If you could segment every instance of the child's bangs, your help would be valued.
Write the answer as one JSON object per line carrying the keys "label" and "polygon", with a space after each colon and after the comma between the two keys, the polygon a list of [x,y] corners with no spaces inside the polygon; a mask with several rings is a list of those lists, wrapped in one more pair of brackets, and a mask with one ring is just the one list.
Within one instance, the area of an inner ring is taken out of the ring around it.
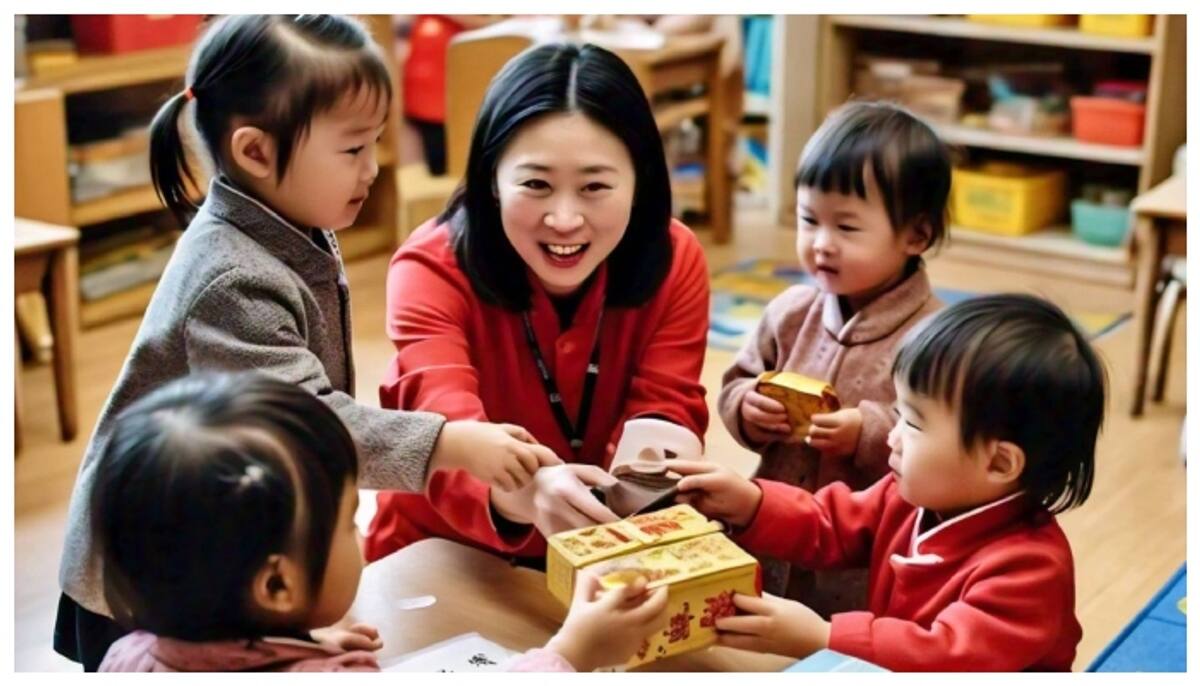
{"label": "child's bangs", "polygon": [[805,151],[795,177],[795,185],[812,188],[825,192],[835,192],[847,195],[854,194],[863,199],[867,199],[866,168],[870,163],[878,185],[881,171],[875,153],[875,142],[868,137],[848,134],[835,128],[814,139]]}
{"label": "child's bangs", "polygon": [[[278,91],[260,126],[273,134],[279,143],[278,158],[278,179],[283,178],[295,146],[306,136],[314,118],[350,102],[374,112],[382,102],[388,109],[392,100],[393,88],[390,75],[376,51],[372,50],[343,51],[330,56],[313,53],[294,54],[289,70],[291,77],[286,80],[287,85]],[[387,116],[385,108],[384,118],[378,124],[383,124]]]}
{"label": "child's bangs", "polygon": [[893,377],[915,393],[955,407],[960,401],[962,389],[967,383],[973,359],[989,332],[963,327],[937,326],[938,322],[934,321],[915,330],[897,353],[893,366]]}

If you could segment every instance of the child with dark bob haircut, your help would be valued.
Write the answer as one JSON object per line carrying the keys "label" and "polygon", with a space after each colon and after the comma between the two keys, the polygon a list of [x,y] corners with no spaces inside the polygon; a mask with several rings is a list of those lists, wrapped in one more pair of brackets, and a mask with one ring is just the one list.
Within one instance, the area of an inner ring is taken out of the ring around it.
{"label": "child with dark bob haircut", "polygon": [[723,645],[801,657],[826,647],[898,671],[974,671],[1071,670],[1082,631],[1076,616],[1073,553],[1054,515],[1084,503],[1092,488],[1096,439],[1104,417],[1106,372],[1089,343],[1057,306],[1025,294],[972,298],[946,309],[906,337],[893,365],[898,423],[890,433],[890,473],[868,489],[855,492],[840,482],[814,493],[766,479],[750,482],[727,469],[699,462],[678,462],[671,468],[685,475],[679,492],[706,514],[738,526],[737,540],[755,554],[776,556],[810,568],[869,567],[868,610],[834,614],[829,622],[800,602],[773,597],[734,597],[744,615],[717,620]]}
{"label": "child with dark bob haircut", "polygon": [[[133,632],[114,642],[99,668],[105,671],[379,671],[374,651],[383,646],[377,629],[360,623],[332,629],[353,605],[363,565],[355,524],[357,459],[355,442],[335,412],[305,389],[257,373],[197,375],[171,383],[142,398],[120,416],[100,460],[97,488],[91,493],[90,518],[103,561],[106,600],[119,624]],[[600,593],[597,579],[585,577],[562,629],[546,646],[518,657],[508,667],[513,670],[564,671],[619,664],[634,654],[644,637],[666,625],[666,588],[646,594],[644,585]]]}
{"label": "child with dark bob haircut", "polygon": [[[758,327],[724,375],[717,408],[733,438],[762,457],[757,476],[799,486],[812,491],[839,480],[856,489],[865,488],[887,473],[887,435],[895,421],[888,408],[895,398],[889,368],[895,350],[905,333],[943,305],[932,291],[921,255],[944,240],[951,173],[950,151],[927,124],[900,106],[878,102],[851,102],[832,112],[804,147],[795,177],[798,221],[797,256],[812,282],[787,289],[768,304]],[[847,609],[861,609],[865,603],[866,577],[856,570],[813,573],[775,560],[764,560],[764,589],[807,603],[824,616]],[[766,371],[798,373],[831,384],[840,399],[840,410],[813,415],[807,433],[795,433],[782,403],[756,391],[758,376]]]}

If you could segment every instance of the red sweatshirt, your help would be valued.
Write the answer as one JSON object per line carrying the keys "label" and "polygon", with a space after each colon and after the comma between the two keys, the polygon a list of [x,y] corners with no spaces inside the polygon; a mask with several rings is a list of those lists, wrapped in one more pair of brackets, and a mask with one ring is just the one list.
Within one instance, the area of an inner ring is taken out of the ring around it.
{"label": "red sweatshirt", "polygon": [[1031,520],[1018,494],[979,507],[918,533],[917,524],[927,513],[901,499],[894,475],[888,475],[866,490],[853,492],[840,481],[813,493],[778,482],[756,480],[764,492],[761,506],[752,524],[736,538],[750,551],[812,568],[870,566],[868,611],[833,614],[829,648],[898,671],[1070,671],[1082,633],[1074,612],[1074,564],[1068,541],[1052,515],[1037,512]]}
{"label": "red sweatshirt", "polygon": [[[602,321],[600,370],[583,445],[577,458],[554,417],[525,337],[521,314],[481,302],[458,265],[450,243],[448,227],[429,222],[418,229],[392,259],[388,277],[387,331],[397,350],[380,388],[381,405],[388,408],[421,409],[440,413],[451,419],[473,419],[522,425],[565,461],[606,466],[626,420],[651,414],[676,423],[703,437],[709,420],[703,388],[699,381],[706,346],[709,315],[709,279],[703,250],[690,230],[678,221],[671,224],[673,260],[668,274],[655,296],[638,308],[607,308]],[[382,491],[378,497],[379,509],[368,533],[366,555],[372,561],[414,541],[437,536],[519,556],[544,556],[546,540],[530,527],[521,527],[523,533],[506,537],[497,532],[490,514],[488,485],[461,470],[435,472],[424,495]],[[533,286],[531,319],[540,348],[572,420],[576,419],[608,274],[603,264],[578,306],[570,328],[562,331],[554,305],[532,272],[527,272]]]}

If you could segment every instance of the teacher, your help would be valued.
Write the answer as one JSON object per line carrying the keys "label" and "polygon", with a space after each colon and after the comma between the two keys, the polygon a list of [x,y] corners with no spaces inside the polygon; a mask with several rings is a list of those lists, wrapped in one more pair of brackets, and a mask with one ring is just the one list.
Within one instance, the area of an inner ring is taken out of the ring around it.
{"label": "teacher", "polygon": [[462,470],[433,473],[424,495],[381,491],[365,549],[371,561],[422,538],[445,537],[518,558],[543,558],[547,534],[617,519],[588,489],[614,481],[605,471],[626,420],[649,416],[678,424],[702,438],[709,419],[700,378],[708,328],[709,282],[704,252],[689,228],[671,217],[671,191],[662,142],[649,105],[631,69],[615,55],[599,47],[555,44],[531,48],[509,61],[490,83],[476,120],[465,178],[441,216],[420,226],[391,260],[387,282],[387,331],[397,350],[379,390],[383,407],[438,412],[450,419],[472,419],[519,424],[565,461],[563,465],[542,468],[526,487],[509,493],[493,488]]}

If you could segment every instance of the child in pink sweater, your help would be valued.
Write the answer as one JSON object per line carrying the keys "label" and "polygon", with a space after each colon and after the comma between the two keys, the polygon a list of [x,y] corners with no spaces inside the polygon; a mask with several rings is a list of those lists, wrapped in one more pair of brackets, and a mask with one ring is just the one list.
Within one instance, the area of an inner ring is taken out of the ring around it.
{"label": "child in pink sweater", "polygon": [[[382,646],[377,630],[363,624],[331,629],[353,605],[363,565],[354,518],[357,502],[357,451],[351,435],[333,411],[305,389],[257,374],[187,376],[144,397],[122,414],[101,457],[90,507],[91,526],[102,551],[104,594],[118,624],[132,631],[109,646],[100,671],[379,671],[374,652]],[[508,666],[513,671],[584,671],[625,662],[638,649],[643,639],[666,625],[666,588],[647,593],[644,583],[601,593],[596,579],[584,576],[563,627],[544,648],[525,653]]]}
{"label": "child in pink sweater", "polygon": [[[921,255],[943,239],[951,170],[948,149],[928,126],[896,105],[856,101],[832,113],[804,147],[796,177],[798,227],[797,254],[815,284],[793,286],[771,301],[756,331],[725,373],[717,407],[727,428],[738,442],[763,456],[757,476],[796,485],[810,491],[840,480],[855,489],[865,487],[887,473],[887,434],[895,422],[888,409],[895,397],[889,372],[894,349],[906,331],[942,306],[931,290]],[[773,559],[764,561],[764,590],[803,601],[824,615],[837,610],[861,607],[865,601],[865,575],[856,571],[813,574]],[[831,383],[840,398],[841,410],[813,416],[809,435],[794,437],[783,404],[755,391],[757,377],[766,370],[795,372]]]}

